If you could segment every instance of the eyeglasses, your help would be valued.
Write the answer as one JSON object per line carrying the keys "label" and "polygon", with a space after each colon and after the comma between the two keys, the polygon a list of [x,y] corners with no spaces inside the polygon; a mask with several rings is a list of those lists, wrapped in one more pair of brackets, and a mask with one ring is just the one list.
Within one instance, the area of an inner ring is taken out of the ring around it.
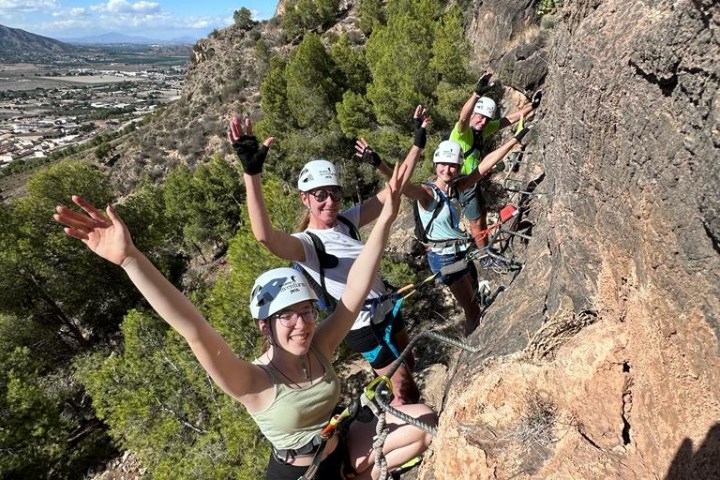
{"label": "eyeglasses", "polygon": [[331,189],[317,189],[309,193],[319,202],[324,202],[330,197],[334,201],[340,201],[342,198],[342,189],[338,188],[333,188]]}
{"label": "eyeglasses", "polygon": [[278,319],[283,326],[288,328],[292,328],[296,325],[299,318],[301,318],[307,324],[313,323],[317,320],[318,314],[318,310],[314,308],[312,309],[300,312],[288,311],[283,311],[273,315],[273,317]]}

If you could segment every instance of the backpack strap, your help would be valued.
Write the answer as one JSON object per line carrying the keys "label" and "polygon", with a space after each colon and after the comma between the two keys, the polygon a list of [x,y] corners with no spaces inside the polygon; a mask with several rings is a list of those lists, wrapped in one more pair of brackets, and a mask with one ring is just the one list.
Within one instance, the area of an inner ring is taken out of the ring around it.
{"label": "backpack strap", "polygon": [[[418,220],[420,224],[422,231],[422,238],[420,238],[421,242],[426,243],[429,241],[427,234],[430,229],[432,224],[439,214],[442,209],[443,197],[440,197],[440,201],[436,207],[433,211],[432,215],[427,225],[423,225],[422,221],[418,213]],[[415,201],[414,206],[417,210],[419,202]],[[430,183],[427,184],[434,188],[434,185]]]}
{"label": "backpack strap", "polygon": [[[323,300],[329,311],[333,311],[338,302],[327,292],[325,281],[325,268],[335,268],[338,264],[338,258],[335,256],[327,253],[321,239],[313,233],[308,231],[304,231],[311,239],[317,254],[319,262],[320,288],[323,298]],[[305,268],[302,264],[301,268]]]}
{"label": "backpack strap", "polygon": [[348,227],[351,238],[352,238],[358,241],[361,241],[360,233],[358,229],[349,219],[342,215],[338,215],[337,220],[339,221]]}
{"label": "backpack strap", "polygon": [[482,131],[478,132],[472,129],[473,138],[473,142],[469,149],[463,153],[464,160],[465,159],[469,158],[475,151],[479,151],[481,147],[482,147],[484,143],[484,139]]}
{"label": "backpack strap", "polygon": [[[307,278],[313,288],[318,294],[322,296],[322,300],[328,311],[332,312],[337,305],[337,300],[327,292],[325,280],[325,269],[331,269],[337,267],[339,262],[338,258],[334,255],[327,253],[324,245],[321,239],[315,234],[306,230],[304,233],[310,237],[317,255],[319,263],[319,267],[320,285],[315,281],[310,274],[309,270],[301,264],[297,264],[308,273]],[[360,241],[360,234],[356,226],[347,218],[339,214],[337,219],[342,223],[348,227],[351,238]]]}
{"label": "backpack strap", "polygon": [[446,205],[449,210],[452,224],[454,229],[459,229],[459,219],[455,217],[455,215],[449,200],[443,191],[432,182],[426,183],[435,191],[440,199],[440,201],[434,211],[431,220],[426,228],[426,237],[431,224],[434,220],[439,214],[443,207]]}

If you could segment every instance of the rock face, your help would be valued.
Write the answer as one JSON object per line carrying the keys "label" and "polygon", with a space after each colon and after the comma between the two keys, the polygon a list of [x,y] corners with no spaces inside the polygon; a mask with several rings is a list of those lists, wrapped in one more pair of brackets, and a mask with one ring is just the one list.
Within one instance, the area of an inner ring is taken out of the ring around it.
{"label": "rock face", "polygon": [[[552,29],[525,36],[520,31],[482,39],[503,52],[531,51],[546,62],[545,95],[530,146],[547,175],[537,189],[548,194],[535,199],[537,216],[523,271],[490,308],[472,339],[482,347],[479,353],[462,355],[449,383],[439,431],[419,479],[720,479],[720,194],[720,7],[715,0],[642,1],[578,0],[561,6]],[[516,18],[519,11],[529,18],[526,1],[481,3],[470,31],[487,33],[496,25],[532,24]],[[478,50],[478,62],[489,62],[497,71],[504,58]],[[518,67],[512,78],[538,78]],[[540,49],[530,43],[542,38]]]}

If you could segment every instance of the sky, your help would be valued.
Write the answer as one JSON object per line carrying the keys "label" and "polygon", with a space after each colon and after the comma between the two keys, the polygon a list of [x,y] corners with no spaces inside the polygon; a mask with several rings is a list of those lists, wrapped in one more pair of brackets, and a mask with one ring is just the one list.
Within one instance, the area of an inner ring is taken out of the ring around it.
{"label": "sky", "polygon": [[207,1],[176,0],[0,0],[0,24],[5,26],[56,39],[73,38],[112,32],[161,40],[166,40],[183,37],[203,38],[215,29],[227,27],[233,23],[233,12],[244,6],[251,11],[255,20],[269,19],[273,15],[277,0],[211,0]]}

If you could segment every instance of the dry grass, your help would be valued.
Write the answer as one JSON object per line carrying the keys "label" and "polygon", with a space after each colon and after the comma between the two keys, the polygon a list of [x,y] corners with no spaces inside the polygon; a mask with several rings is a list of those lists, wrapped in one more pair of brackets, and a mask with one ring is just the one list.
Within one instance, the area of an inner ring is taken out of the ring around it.
{"label": "dry grass", "polygon": [[529,360],[534,361],[538,361],[550,355],[561,345],[583,328],[595,322],[596,316],[594,312],[588,311],[584,311],[577,314],[573,311],[563,310],[550,317],[533,335],[524,351],[525,357]]}
{"label": "dry grass", "polygon": [[525,410],[520,413],[521,420],[517,427],[507,434],[507,439],[515,442],[521,445],[525,451],[533,450],[539,447],[544,448],[548,448],[558,440],[554,434],[554,428],[558,418],[557,407],[553,401],[535,391],[531,391],[526,394],[525,401]]}

